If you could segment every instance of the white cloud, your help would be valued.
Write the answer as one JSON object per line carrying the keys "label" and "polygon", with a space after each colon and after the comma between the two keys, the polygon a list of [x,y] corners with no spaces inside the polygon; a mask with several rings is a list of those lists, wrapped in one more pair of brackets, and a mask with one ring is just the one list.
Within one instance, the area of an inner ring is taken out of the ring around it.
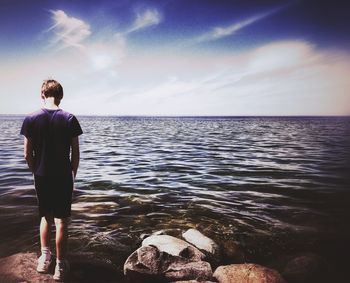
{"label": "white cloud", "polygon": [[130,29],[128,29],[127,33],[129,33],[143,29],[150,26],[157,25],[161,22],[161,16],[159,12],[155,9],[147,9],[142,12],[136,14],[136,18]]}
{"label": "white cloud", "polygon": [[91,33],[89,24],[88,24],[81,20],[73,17],[68,16],[64,11],[60,10],[52,11],[52,18],[54,22],[53,26],[48,29],[55,31],[55,37],[51,43],[51,45],[59,45],[59,48],[74,47],[82,47],[82,43]]}
{"label": "white cloud", "polygon": [[283,8],[285,8],[285,6],[281,7],[279,7],[271,10],[267,12],[260,14],[254,16],[236,23],[234,23],[224,27],[216,27],[211,30],[211,31],[200,36],[195,39],[195,42],[202,42],[216,40],[233,35],[234,34],[238,31],[245,27],[255,23],[268,17],[274,14],[279,11]]}

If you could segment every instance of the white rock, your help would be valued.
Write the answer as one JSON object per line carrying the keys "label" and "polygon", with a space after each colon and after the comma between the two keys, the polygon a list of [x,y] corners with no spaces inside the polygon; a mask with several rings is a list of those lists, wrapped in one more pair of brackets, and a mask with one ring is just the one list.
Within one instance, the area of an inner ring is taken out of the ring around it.
{"label": "white rock", "polygon": [[202,252],[192,245],[180,239],[167,235],[152,235],[143,240],[142,246],[153,246],[157,247],[159,251],[165,252],[171,255],[184,257],[189,259],[192,261],[198,261],[202,260],[206,257]]}
{"label": "white rock", "polygon": [[212,255],[217,255],[219,252],[219,247],[214,241],[197,230],[195,229],[190,229],[183,233],[182,235],[185,240],[193,245],[199,249],[208,253]]}

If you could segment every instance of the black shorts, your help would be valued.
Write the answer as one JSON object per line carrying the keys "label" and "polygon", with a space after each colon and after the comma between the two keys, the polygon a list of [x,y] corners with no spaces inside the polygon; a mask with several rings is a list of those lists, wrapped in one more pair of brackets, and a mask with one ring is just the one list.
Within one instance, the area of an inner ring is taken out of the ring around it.
{"label": "black shorts", "polygon": [[71,216],[71,208],[73,185],[73,180],[72,176],[34,176],[35,186],[37,196],[39,212],[40,217],[51,215],[56,218],[66,218]]}

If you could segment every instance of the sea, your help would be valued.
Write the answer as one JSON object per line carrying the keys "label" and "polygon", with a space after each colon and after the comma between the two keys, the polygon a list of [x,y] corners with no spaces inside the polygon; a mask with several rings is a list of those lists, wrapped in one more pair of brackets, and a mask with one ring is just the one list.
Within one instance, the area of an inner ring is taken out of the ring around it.
{"label": "sea", "polygon": [[[80,138],[81,159],[73,196],[72,215],[69,233],[69,250],[73,253],[92,253],[110,260],[121,267],[128,255],[139,246],[144,236],[159,231],[178,237],[189,228],[195,228],[220,244],[234,241],[244,252],[245,261],[266,264],[271,261],[292,254],[316,253],[335,266],[346,268],[349,261],[350,217],[350,117],[222,117],[78,116],[84,133]],[[19,133],[24,116],[0,115],[0,257],[26,251],[39,251],[39,221],[33,179],[23,158],[23,138]]]}

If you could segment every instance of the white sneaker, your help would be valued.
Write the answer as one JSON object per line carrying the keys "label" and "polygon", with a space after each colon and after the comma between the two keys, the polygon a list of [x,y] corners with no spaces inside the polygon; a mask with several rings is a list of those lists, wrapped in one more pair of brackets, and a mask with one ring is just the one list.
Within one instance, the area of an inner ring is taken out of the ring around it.
{"label": "white sneaker", "polygon": [[48,255],[50,256],[46,256],[43,254],[39,257],[38,261],[37,270],[37,272],[42,273],[48,273],[49,269],[50,266],[52,261],[51,254]]}
{"label": "white sneaker", "polygon": [[70,268],[69,264],[67,260],[63,260],[62,262],[58,263],[56,263],[55,272],[53,278],[54,280],[58,281],[62,281],[66,278],[68,273],[70,269]]}

